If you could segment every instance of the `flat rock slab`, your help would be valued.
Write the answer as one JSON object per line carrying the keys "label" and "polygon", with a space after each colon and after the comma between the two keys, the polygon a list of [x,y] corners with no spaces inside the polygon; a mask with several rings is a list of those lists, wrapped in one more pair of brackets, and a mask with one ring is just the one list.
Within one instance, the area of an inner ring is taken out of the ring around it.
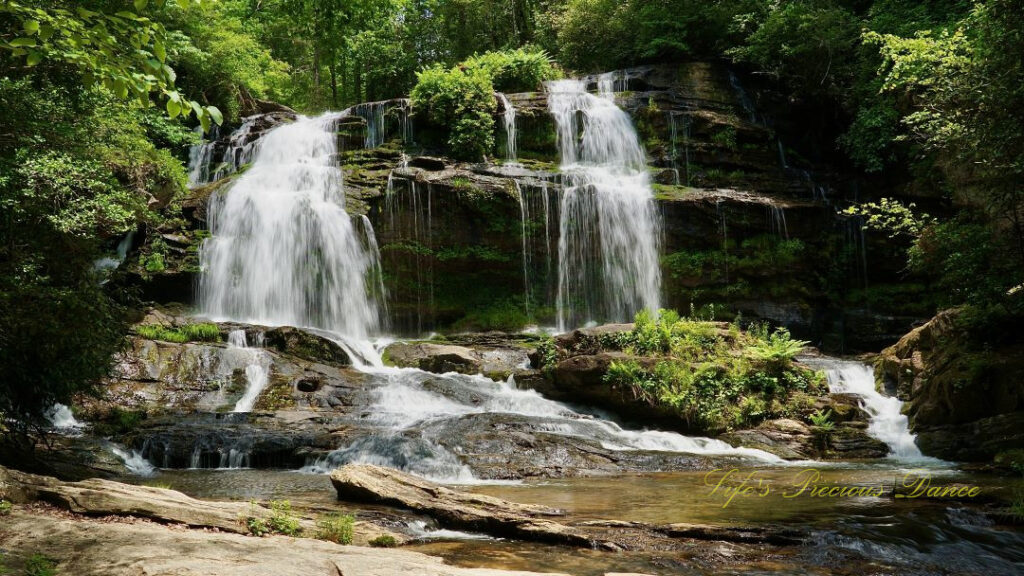
{"label": "flat rock slab", "polygon": [[22,558],[37,552],[58,561],[57,573],[81,576],[459,576],[537,576],[537,572],[529,572],[460,568],[447,565],[441,559],[415,552],[391,549],[344,546],[316,540],[278,536],[259,538],[234,534],[172,528],[150,523],[123,524],[60,518],[43,514],[28,514],[17,509],[0,523],[0,545],[7,553],[6,562],[13,570]]}
{"label": "flat rock slab", "polygon": [[619,549],[614,543],[600,540],[566,525],[547,519],[564,515],[563,511],[543,506],[516,503],[489,496],[453,490],[432,482],[393,469],[367,464],[349,464],[334,471],[330,478],[341,500],[391,505],[430,515],[440,523],[449,527],[529,540],[585,546]]}
{"label": "flat rock slab", "polygon": [[788,545],[801,543],[806,535],[794,530],[780,529],[772,526],[746,527],[722,527],[691,524],[678,524],[663,526],[616,520],[597,520],[566,523],[550,519],[565,515],[562,511],[543,506],[512,502],[494,497],[455,490],[393,469],[367,464],[349,464],[334,471],[330,476],[340,499],[401,507],[431,516],[440,524],[450,528],[481,532],[495,536],[610,550],[663,550],[680,549],[693,540],[728,542],[757,545],[763,544]]}

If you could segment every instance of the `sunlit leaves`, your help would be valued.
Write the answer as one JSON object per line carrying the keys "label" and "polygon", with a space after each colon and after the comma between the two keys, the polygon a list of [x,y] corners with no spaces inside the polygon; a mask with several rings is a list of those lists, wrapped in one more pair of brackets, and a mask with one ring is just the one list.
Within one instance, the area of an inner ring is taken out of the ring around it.
{"label": "sunlit leaves", "polygon": [[[177,109],[177,115],[189,116],[194,113],[204,127],[223,121],[219,110],[211,111],[194,102],[184,101],[174,88],[176,74],[166,63],[168,56],[165,40],[166,32],[162,24],[142,15],[142,10],[163,8],[165,1],[135,0],[133,4],[138,13],[123,11],[107,15],[78,5],[73,10],[60,8],[41,8],[39,2],[27,1],[20,2],[6,1],[0,5],[0,14],[9,16],[20,25],[20,35],[12,37],[0,35],[0,49],[7,49],[14,57],[23,58],[26,66],[35,66],[47,60],[66,63],[81,70],[83,83],[88,86],[99,83],[122,99],[135,101],[148,106],[151,101],[174,98],[174,104],[167,106],[168,114]],[[205,4],[210,0],[187,0],[178,2],[180,7],[186,8],[193,4]]]}

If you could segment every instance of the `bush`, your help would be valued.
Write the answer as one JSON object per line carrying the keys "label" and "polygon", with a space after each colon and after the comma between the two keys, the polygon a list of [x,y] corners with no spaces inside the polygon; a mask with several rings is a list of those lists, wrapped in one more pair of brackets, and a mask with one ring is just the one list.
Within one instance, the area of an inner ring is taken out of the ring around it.
{"label": "bush", "polygon": [[331,514],[318,520],[317,525],[317,538],[323,540],[346,545],[352,543],[354,523],[354,517],[350,515]]}
{"label": "bush", "polygon": [[495,90],[502,92],[523,92],[540,90],[544,81],[560,78],[562,74],[547,53],[540,49],[532,47],[526,47],[513,50],[487,52],[467,59],[462,65],[468,70],[483,70],[490,77]]}
{"label": "bush", "polygon": [[5,500],[0,500],[0,516],[5,516],[9,515],[14,505],[9,501]]}
{"label": "bush", "polygon": [[375,547],[386,547],[388,548],[397,546],[397,541],[393,536],[385,534],[377,537],[369,541],[370,546]]}
{"label": "bush", "polygon": [[271,515],[266,518],[256,515],[256,503],[252,502],[252,514],[245,519],[246,526],[250,534],[256,536],[262,536],[273,533],[296,537],[302,533],[302,528],[299,519],[292,514],[290,501],[270,501]]}
{"label": "bush", "polygon": [[447,144],[449,151],[454,157],[464,160],[480,160],[494,147],[494,123],[493,114],[497,105],[493,96],[494,87],[486,70],[479,68],[470,70],[457,67],[445,70],[442,66],[434,66],[417,73],[417,83],[410,95],[414,111],[431,125],[447,135]]}

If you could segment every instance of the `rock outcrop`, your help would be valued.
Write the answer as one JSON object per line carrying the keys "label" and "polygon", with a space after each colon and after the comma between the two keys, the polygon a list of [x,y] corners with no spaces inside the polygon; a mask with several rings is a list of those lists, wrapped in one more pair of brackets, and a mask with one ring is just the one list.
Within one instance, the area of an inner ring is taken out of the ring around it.
{"label": "rock outcrop", "polygon": [[881,352],[876,363],[876,373],[880,384],[904,401],[911,428],[917,435],[917,444],[925,454],[951,460],[968,461],[990,460],[1000,452],[1024,447],[1024,344],[1010,342],[998,349],[980,351],[964,329],[957,324],[961,309],[951,309],[936,315],[932,320],[908,333],[897,343]]}

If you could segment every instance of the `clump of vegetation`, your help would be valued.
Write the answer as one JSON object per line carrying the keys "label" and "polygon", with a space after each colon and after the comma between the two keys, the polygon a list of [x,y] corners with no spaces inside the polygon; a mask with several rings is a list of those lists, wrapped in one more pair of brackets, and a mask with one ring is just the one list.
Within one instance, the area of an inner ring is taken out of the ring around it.
{"label": "clump of vegetation", "polygon": [[494,147],[494,113],[496,105],[493,95],[494,88],[489,75],[485,69],[446,68],[438,65],[417,72],[417,83],[410,95],[414,111],[446,136],[447,147],[454,157],[464,160],[480,160]]}
{"label": "clump of vegetation", "polygon": [[544,50],[529,47],[512,50],[498,51],[489,51],[481,55],[472,56],[462,64],[467,69],[482,69],[490,76],[495,90],[502,92],[523,92],[540,90],[544,81],[562,77],[562,72]]}
{"label": "clump of vegetation", "polygon": [[270,534],[280,534],[293,537],[301,535],[302,529],[299,519],[292,513],[290,501],[270,501],[271,514],[268,518],[257,514],[255,501],[252,505],[252,513],[245,520],[248,531],[252,535],[261,537]]}
{"label": "clump of vegetation", "polygon": [[537,352],[541,369],[547,371],[552,370],[558,362],[558,350],[552,338],[548,337],[539,342],[537,346]]}
{"label": "clump of vegetation", "polygon": [[316,538],[346,545],[351,543],[353,538],[353,532],[355,519],[352,515],[331,514],[318,520]]}
{"label": "clump of vegetation", "polygon": [[169,342],[182,343],[195,341],[216,342],[220,340],[220,333],[216,324],[208,323],[199,323],[195,324],[186,324],[176,328],[169,328],[155,324],[135,326],[135,332],[141,337],[152,340],[160,340]]}
{"label": "clump of vegetation", "polygon": [[1019,474],[1024,475],[1024,449],[1017,449],[1001,452],[995,456],[994,460],[995,464],[1008,468]]}
{"label": "clump of vegetation", "polygon": [[823,375],[796,364],[793,359],[806,342],[791,339],[787,330],[770,332],[763,326],[743,333],[734,324],[728,327],[692,318],[683,318],[673,311],[661,311],[657,316],[647,311],[638,313],[633,331],[602,340],[602,345],[615,347],[649,359],[642,364],[635,360],[612,362],[604,378],[607,383],[629,389],[636,398],[676,412],[694,431],[714,433],[734,428],[754,425],[767,418],[804,415],[808,409],[807,394],[819,394],[826,389]]}
{"label": "clump of vegetation", "polygon": [[42,554],[36,553],[30,556],[25,562],[24,571],[25,576],[56,576],[56,563]]}
{"label": "clump of vegetation", "polygon": [[10,514],[13,507],[12,502],[6,500],[0,499],[0,516],[6,516]]}
{"label": "clump of vegetation", "polygon": [[114,436],[130,432],[136,429],[141,421],[146,417],[145,411],[131,410],[126,410],[115,406],[108,412],[104,418],[94,423],[94,431],[98,434],[105,436]]}
{"label": "clump of vegetation", "polygon": [[386,534],[377,537],[369,541],[370,546],[375,547],[381,547],[388,548],[397,546],[397,540],[393,536]]}

